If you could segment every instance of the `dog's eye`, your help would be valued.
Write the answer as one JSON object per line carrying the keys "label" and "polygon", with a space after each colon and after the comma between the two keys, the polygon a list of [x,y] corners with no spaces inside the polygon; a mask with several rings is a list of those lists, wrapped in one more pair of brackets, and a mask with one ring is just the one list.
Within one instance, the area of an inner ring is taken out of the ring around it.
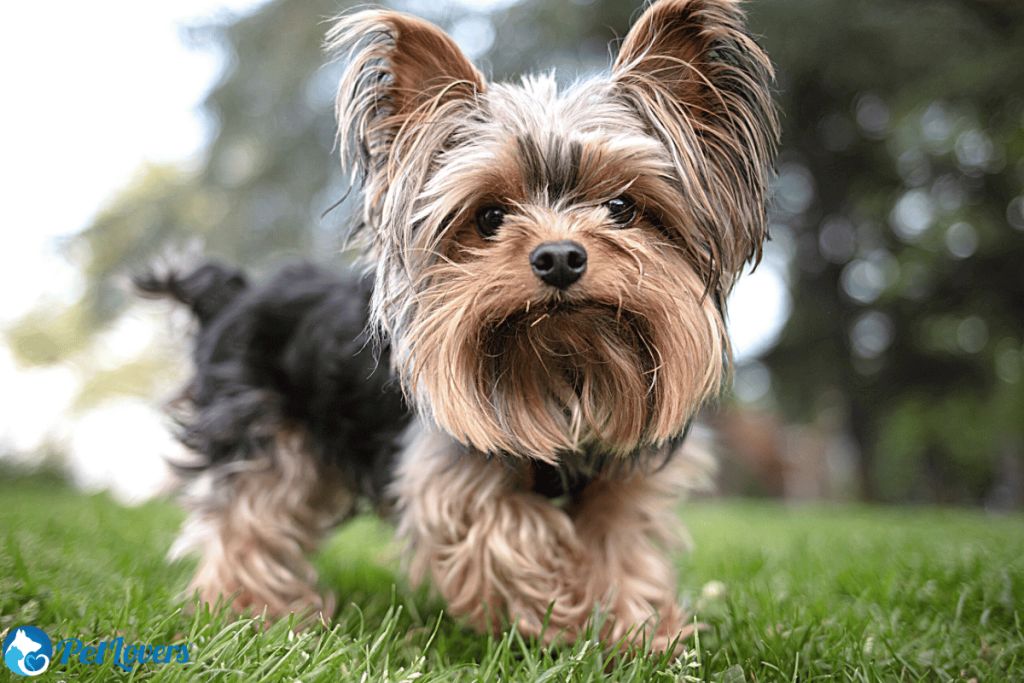
{"label": "dog's eye", "polygon": [[635,202],[628,196],[623,195],[610,200],[604,204],[609,212],[610,217],[613,223],[620,226],[627,226],[633,222],[637,215],[637,210]]}
{"label": "dog's eye", "polygon": [[491,205],[481,208],[476,215],[476,228],[480,236],[486,239],[494,236],[504,220],[506,213],[501,207]]}

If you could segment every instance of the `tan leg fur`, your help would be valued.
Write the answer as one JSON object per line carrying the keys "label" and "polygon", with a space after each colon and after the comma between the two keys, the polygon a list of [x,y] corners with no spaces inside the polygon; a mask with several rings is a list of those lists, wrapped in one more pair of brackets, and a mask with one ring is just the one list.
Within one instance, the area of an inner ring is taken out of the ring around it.
{"label": "tan leg fur", "polygon": [[173,559],[195,551],[201,555],[200,565],[190,587],[203,601],[213,604],[222,596],[237,613],[249,608],[255,616],[265,611],[274,618],[293,612],[326,621],[334,611],[334,597],[316,592],[317,573],[305,556],[316,548],[325,532],[350,514],[355,499],[338,474],[321,470],[304,447],[303,435],[286,431],[277,435],[273,453],[230,469],[226,466],[207,472],[187,488],[185,499],[192,512],[170,553]]}
{"label": "tan leg fur", "polygon": [[393,490],[398,499],[399,535],[410,543],[410,577],[415,585],[429,576],[454,616],[461,616],[479,630],[498,630],[506,617],[522,632],[549,641],[578,638],[596,608],[607,616],[601,636],[613,643],[627,635],[634,645],[647,640],[655,650],[666,650],[674,640],[688,636],[694,630],[676,601],[675,572],[665,550],[679,545],[680,534],[673,508],[686,487],[692,488],[702,470],[687,456],[679,456],[663,469],[648,475],[635,470],[627,475],[594,479],[577,502],[564,509],[525,488],[522,477],[505,461],[469,451],[443,434],[425,429],[413,438],[397,471]]}

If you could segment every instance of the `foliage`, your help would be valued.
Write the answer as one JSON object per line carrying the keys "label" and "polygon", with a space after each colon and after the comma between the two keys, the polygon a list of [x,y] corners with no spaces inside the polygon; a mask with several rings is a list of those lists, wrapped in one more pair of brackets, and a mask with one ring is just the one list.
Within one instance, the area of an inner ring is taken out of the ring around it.
{"label": "foliage", "polygon": [[862,451],[862,482],[870,498],[981,502],[1024,455],[1024,271],[1019,267],[1024,251],[1024,12],[1018,4],[973,2],[816,2],[765,2],[752,6],[754,25],[763,28],[766,47],[780,66],[780,99],[786,118],[775,214],[775,235],[792,259],[793,313],[777,347],[764,359],[775,374],[775,394],[792,416],[812,419],[826,394],[838,389],[844,397],[850,429]]}
{"label": "foliage", "polygon": [[165,552],[183,515],[164,502],[123,509],[102,495],[86,496],[33,479],[0,480],[0,527],[10,530],[0,542],[0,637],[23,623],[41,627],[55,642],[70,636],[92,644],[122,636],[126,643],[192,643],[190,665],[145,664],[129,675],[107,661],[103,666],[72,662],[50,669],[79,681],[137,680],[386,681],[791,681],[796,680],[909,681],[1024,680],[1024,636],[1020,598],[1024,593],[1024,546],[1019,517],[994,518],[968,512],[843,509],[786,509],[768,504],[719,504],[685,510],[697,550],[681,562],[682,586],[704,628],[686,656],[671,664],[658,657],[621,659],[587,639],[570,647],[544,648],[510,633],[495,637],[476,634],[444,615],[440,600],[404,585],[386,549],[390,533],[374,519],[358,519],[333,538],[317,559],[323,583],[339,593],[339,613],[329,627],[294,633],[286,620],[263,630],[249,620],[232,622],[203,610],[189,615],[180,594],[192,569],[192,562],[166,563]]}
{"label": "foliage", "polygon": [[195,27],[186,32],[195,46],[222,51],[226,65],[224,75],[205,100],[204,113],[214,125],[214,135],[192,169],[151,167],[66,248],[84,254],[85,295],[72,311],[53,319],[37,313],[9,332],[10,343],[26,363],[54,362],[72,356],[95,331],[110,323],[129,304],[127,277],[163,251],[188,251],[197,241],[209,254],[257,268],[300,256],[338,265],[347,261],[342,252],[342,211],[319,217],[347,191],[335,153],[332,108],[339,68],[325,67],[321,48],[326,18],[342,9],[334,0],[292,1],[267,3],[251,16],[235,17],[220,24]]}

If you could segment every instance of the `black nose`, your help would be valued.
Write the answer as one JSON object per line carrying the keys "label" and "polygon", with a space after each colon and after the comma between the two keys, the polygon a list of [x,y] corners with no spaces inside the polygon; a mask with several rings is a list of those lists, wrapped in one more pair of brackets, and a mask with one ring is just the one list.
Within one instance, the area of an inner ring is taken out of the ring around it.
{"label": "black nose", "polygon": [[529,259],[533,271],[543,282],[563,290],[579,279],[587,269],[587,253],[581,245],[573,241],[543,242],[531,252]]}

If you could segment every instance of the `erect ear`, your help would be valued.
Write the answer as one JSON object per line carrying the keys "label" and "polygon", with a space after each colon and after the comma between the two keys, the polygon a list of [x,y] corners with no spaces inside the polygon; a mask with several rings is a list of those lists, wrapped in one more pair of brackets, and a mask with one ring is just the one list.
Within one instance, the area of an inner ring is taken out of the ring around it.
{"label": "erect ear", "polygon": [[744,29],[744,18],[736,0],[660,0],[651,5],[626,36],[613,69],[613,83],[670,152],[704,245],[692,255],[705,266],[709,285],[717,285],[720,277],[730,280],[748,258],[758,258],[767,230],[765,200],[778,134],[778,121],[771,97],[772,67],[766,54]]}
{"label": "erect ear", "polygon": [[366,172],[371,172],[392,165],[413,152],[422,152],[422,143],[437,139],[434,132],[424,138],[424,124],[433,124],[470,102],[485,89],[485,80],[448,35],[433,24],[412,16],[384,10],[369,10],[341,17],[327,35],[327,50],[337,55],[350,54],[350,60],[337,94],[336,107],[343,158],[351,153]]}

